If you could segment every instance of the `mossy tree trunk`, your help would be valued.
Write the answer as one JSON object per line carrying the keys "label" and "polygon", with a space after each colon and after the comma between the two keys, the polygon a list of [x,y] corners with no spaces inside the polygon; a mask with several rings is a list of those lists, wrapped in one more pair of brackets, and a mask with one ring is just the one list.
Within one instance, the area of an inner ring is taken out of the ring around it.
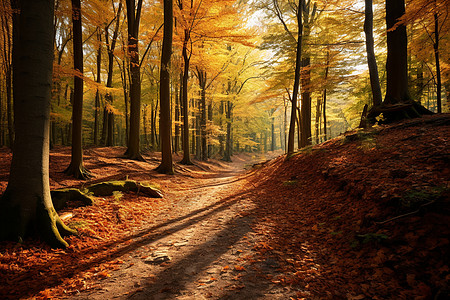
{"label": "mossy tree trunk", "polygon": [[51,199],[49,184],[49,123],[53,59],[53,24],[54,0],[21,1],[20,26],[17,47],[16,73],[17,79],[16,100],[14,104],[15,116],[15,129],[16,135],[8,185],[0,200],[0,239],[8,239],[19,240],[32,234],[37,234],[52,247],[64,247],[68,245],[61,236],[74,232],[64,225],[54,209]]}

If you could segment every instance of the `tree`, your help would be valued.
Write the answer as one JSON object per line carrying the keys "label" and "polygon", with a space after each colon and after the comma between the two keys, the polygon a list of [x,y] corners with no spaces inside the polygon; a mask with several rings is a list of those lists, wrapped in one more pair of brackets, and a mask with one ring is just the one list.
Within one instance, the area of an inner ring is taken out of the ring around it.
{"label": "tree", "polygon": [[171,136],[172,130],[170,100],[170,75],[169,71],[172,48],[173,20],[173,4],[172,0],[164,0],[164,30],[162,52],[161,59],[160,82],[160,126],[159,128],[160,132],[162,159],[161,163],[156,170],[160,173],[169,174],[173,174],[172,152],[171,145]]}
{"label": "tree", "polygon": [[142,5],[142,0],[138,0],[137,7],[135,0],[126,0],[128,28],[128,54],[130,58],[130,75],[131,79],[130,86],[130,127],[128,145],[125,155],[126,158],[137,160],[144,160],[140,153],[140,128],[141,96],[141,82],[138,44],[139,38],[139,28]]}
{"label": "tree", "polygon": [[411,99],[408,86],[408,62],[406,25],[399,21],[405,13],[405,4],[404,0],[386,0],[386,16],[387,38],[387,54],[386,71],[387,75],[386,86],[386,94],[383,103],[379,106],[374,106],[368,114],[369,120],[373,121],[375,117],[382,113],[386,121],[389,122],[405,118],[418,117],[422,114],[429,114],[430,112],[418,103]]}
{"label": "tree", "polygon": [[12,99],[13,95],[12,91],[13,87],[13,61],[12,63],[13,55],[13,34],[10,27],[10,19],[13,19],[13,23],[16,16],[16,12],[11,10],[17,5],[16,1],[11,1],[11,6],[8,5],[8,1],[4,1],[1,5],[2,5],[0,12],[2,12],[1,17],[0,15],[1,21],[3,47],[1,55],[5,78],[6,92],[7,120],[9,146],[12,147],[14,138],[13,123]]}
{"label": "tree", "polygon": [[[112,37],[110,40],[109,35],[109,28],[112,22],[108,24],[105,28],[105,40],[107,49],[108,57],[108,68],[106,85],[107,89],[112,87],[113,68],[114,62],[114,52],[116,44],[120,22],[120,18],[122,6],[122,2],[120,2],[115,17],[115,25]],[[107,119],[103,121],[107,123],[106,130],[106,141],[103,143],[107,146],[113,146],[114,126],[114,113],[112,108],[113,102],[113,97],[111,91],[106,91],[105,98],[108,104],[105,106]],[[115,7],[113,6],[113,7],[115,11]]]}
{"label": "tree", "polygon": [[298,6],[296,14],[297,18],[297,22],[298,32],[296,48],[296,55],[295,68],[294,79],[293,94],[291,104],[291,117],[289,129],[288,140],[288,149],[287,151],[289,155],[294,152],[294,142],[295,128],[295,124],[297,109],[297,100],[299,88],[300,78],[301,61],[302,53],[302,47],[303,25],[302,12],[304,4],[304,0],[299,0]]}
{"label": "tree", "polygon": [[74,87],[72,115],[72,152],[70,165],[68,167],[64,172],[69,175],[73,175],[76,179],[87,179],[90,175],[83,165],[82,131],[83,96],[83,57],[81,11],[81,4],[80,0],[72,0],[72,11],[73,33],[73,37],[74,69],[75,73],[74,78]]}
{"label": "tree", "polygon": [[0,200],[0,239],[7,239],[20,240],[32,234],[37,234],[53,247],[64,247],[68,245],[61,237],[75,232],[65,226],[54,209],[51,199],[49,181],[49,122],[53,58],[53,24],[54,0],[36,0],[34,1],[21,1],[20,5],[19,36],[17,40],[16,73],[17,79],[16,100],[14,104],[15,116],[15,129],[16,135],[8,185]]}
{"label": "tree", "polygon": [[367,57],[370,79],[373,101],[373,105],[377,106],[381,105],[382,101],[381,89],[378,74],[378,69],[374,51],[373,26],[373,7],[372,0],[365,0],[365,15],[364,30],[366,38],[366,47]]}

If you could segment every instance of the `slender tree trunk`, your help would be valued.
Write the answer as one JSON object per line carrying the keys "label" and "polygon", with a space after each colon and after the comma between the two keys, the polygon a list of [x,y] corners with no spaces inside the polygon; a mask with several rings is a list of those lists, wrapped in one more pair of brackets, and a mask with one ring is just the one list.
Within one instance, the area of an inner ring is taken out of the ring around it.
{"label": "slender tree trunk", "polygon": [[74,77],[74,87],[72,117],[72,148],[71,163],[65,171],[66,174],[71,175],[78,179],[87,179],[89,176],[89,172],[84,168],[83,163],[82,134],[82,118],[83,96],[83,81],[82,77],[83,73],[83,60],[82,37],[81,14],[81,5],[80,0],[72,0],[72,11],[73,33],[74,70],[78,73]]}
{"label": "slender tree trunk", "polygon": [[140,153],[140,128],[141,96],[140,67],[139,60],[138,41],[139,35],[138,37],[141,10],[142,6],[142,0],[138,0],[137,10],[136,11],[135,0],[126,0],[128,27],[128,54],[130,58],[130,71],[131,75],[130,90],[129,94],[130,98],[130,123],[129,132],[128,147],[125,153],[126,158],[143,161],[144,160]]}
{"label": "slender tree trunk", "polygon": [[[222,101],[221,102],[219,109],[220,118],[219,119],[219,126],[222,130],[223,128],[224,108],[225,103],[226,102]],[[220,134],[219,137],[219,154],[222,158],[224,155],[224,138],[223,134]]]}
{"label": "slender tree trunk", "polygon": [[[213,108],[212,101],[211,99],[208,105],[208,124],[211,125],[213,124]],[[208,152],[207,157],[210,158],[212,154],[213,150],[213,145],[208,144]],[[208,133],[208,132],[206,133],[212,135],[211,131]]]}
{"label": "slender tree trunk", "polygon": [[[327,118],[326,114],[327,94],[327,88],[325,87],[323,94],[323,105],[322,103],[323,109],[323,127],[324,141],[328,140],[327,139]],[[329,72],[330,60],[330,53],[328,49],[327,51],[327,60],[325,74],[325,84],[327,84],[328,76]]]}
{"label": "slender tree trunk", "polygon": [[[118,10],[117,10],[115,26],[113,35],[110,41],[109,36],[109,24],[105,29],[105,39],[108,55],[108,68],[106,86],[108,88],[112,88],[112,83],[114,60],[114,52],[119,30],[121,12],[122,6],[122,2],[119,2]],[[107,91],[105,95],[105,99],[109,106],[107,118],[107,127],[106,142],[106,146],[114,146],[114,123],[113,96],[111,92]]]}
{"label": "slender tree trunk", "polygon": [[[98,130],[100,103],[100,93],[98,87],[97,89],[95,98],[94,111],[94,145],[98,145]],[[102,40],[101,37],[100,28],[97,28],[97,37],[99,45],[98,47],[99,47],[97,51],[97,78],[96,80],[97,84],[101,84],[101,71],[102,53],[102,49],[101,44]]]}
{"label": "slender tree trunk", "polygon": [[302,63],[303,69],[301,79],[302,86],[301,109],[301,148],[311,144],[311,91],[310,93],[311,87],[311,80],[310,61],[310,57],[306,57],[302,59]]}
{"label": "slender tree trunk", "polygon": [[315,122],[315,143],[318,144],[320,143],[320,130],[321,112],[322,101],[321,97],[318,97],[316,105]]}
{"label": "slender tree trunk", "polygon": [[[178,85],[177,83],[175,86],[175,131],[174,138],[175,136],[174,145],[174,150],[173,148],[174,153],[178,153],[179,149],[180,134],[180,110],[181,92],[181,90],[179,94]],[[182,75],[180,72],[180,84],[182,80]]]}
{"label": "slender tree trunk", "polygon": [[199,137],[200,141],[198,151],[199,149],[199,157],[201,161],[206,161],[208,156],[207,153],[207,148],[206,125],[206,90],[207,72],[197,69],[197,74],[199,82],[200,90],[200,102],[199,109],[200,107],[199,116]]}
{"label": "slender tree trunk", "polygon": [[150,127],[150,144],[152,149],[155,149],[155,136],[154,131],[155,133],[154,124],[154,115],[153,111],[154,109],[153,100],[151,104]]}
{"label": "slender tree trunk", "polygon": [[14,110],[16,114],[15,123],[15,129],[16,135],[8,185],[0,200],[0,240],[9,239],[20,240],[32,234],[36,234],[53,247],[67,247],[68,245],[61,237],[74,232],[64,225],[55,210],[51,201],[49,179],[49,122],[53,59],[53,24],[54,2],[50,0],[21,1],[20,14],[20,36],[15,40],[16,54],[16,79]]}
{"label": "slender tree trunk", "polygon": [[291,104],[292,104],[291,111],[291,118],[290,122],[289,131],[288,146],[287,153],[290,154],[294,152],[295,124],[296,115],[297,111],[297,101],[299,88],[300,78],[301,59],[302,53],[302,45],[303,27],[302,12],[303,4],[304,0],[299,0],[297,16],[297,21],[298,33],[296,51],[296,57],[294,79],[293,94]]}
{"label": "slender tree trunk", "polygon": [[191,165],[192,163],[190,155],[190,151],[189,138],[190,138],[189,131],[189,105],[187,91],[188,93],[188,78],[190,57],[188,56],[187,49],[187,45],[190,39],[189,29],[185,29],[184,33],[184,37],[182,53],[183,58],[184,62],[184,66],[182,82],[182,106],[183,128],[183,157],[180,163],[187,165]]}
{"label": "slender tree trunk", "polygon": [[441,76],[440,66],[439,51],[439,24],[438,15],[436,11],[434,14],[434,32],[435,38],[433,46],[434,47],[434,51],[436,67],[437,90],[436,92],[437,102],[437,109],[438,113],[442,113],[441,94],[442,87]]}
{"label": "slender tree trunk", "polygon": [[173,0],[164,0],[164,30],[162,51],[161,60],[160,83],[160,129],[159,127],[161,145],[162,159],[161,163],[156,169],[159,173],[168,174],[174,174],[173,167],[171,143],[172,126],[171,122],[170,91],[170,74],[169,72],[172,49],[173,21]]}
{"label": "slender tree trunk", "polygon": [[366,48],[370,80],[371,87],[373,99],[373,106],[377,106],[381,105],[382,101],[382,97],[379,79],[378,74],[378,69],[374,49],[373,26],[373,5],[372,0],[365,0],[365,15],[364,30],[366,38]]}
{"label": "slender tree trunk", "polygon": [[231,101],[227,101],[226,116],[226,120],[227,126],[226,131],[225,148],[223,160],[229,162],[231,162],[232,148],[231,125],[232,111],[233,105]]}
{"label": "slender tree trunk", "polygon": [[143,111],[143,120],[144,138],[144,142],[146,147],[149,147],[149,143],[147,129],[147,104],[144,104]]}

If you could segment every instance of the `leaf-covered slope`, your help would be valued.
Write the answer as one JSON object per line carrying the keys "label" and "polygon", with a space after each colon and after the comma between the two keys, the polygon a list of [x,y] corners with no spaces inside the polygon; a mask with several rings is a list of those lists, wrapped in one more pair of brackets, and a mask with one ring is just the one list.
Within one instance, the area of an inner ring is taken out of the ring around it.
{"label": "leaf-covered slope", "polygon": [[260,221],[256,226],[258,231],[267,236],[267,244],[260,245],[261,252],[275,254],[284,263],[286,277],[276,279],[277,282],[295,285],[299,297],[320,297],[358,299],[383,299],[423,297],[427,298],[448,296],[450,279],[449,264],[450,209],[449,202],[449,153],[450,115],[437,115],[373,129],[369,131],[355,131],[320,145],[303,150],[286,160],[284,156],[266,163],[256,170],[252,183],[258,186],[259,193],[254,200],[259,206]]}

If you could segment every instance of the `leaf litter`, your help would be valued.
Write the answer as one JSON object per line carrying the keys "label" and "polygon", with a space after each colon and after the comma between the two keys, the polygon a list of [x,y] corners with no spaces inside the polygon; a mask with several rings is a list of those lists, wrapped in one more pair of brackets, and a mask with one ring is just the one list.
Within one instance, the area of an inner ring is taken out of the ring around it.
{"label": "leaf litter", "polygon": [[[245,193],[247,199],[257,207],[237,214],[241,217],[256,217],[250,226],[259,240],[253,243],[251,239],[247,242],[253,252],[219,267],[219,275],[229,280],[228,288],[242,293],[249,284],[247,272],[261,272],[257,280],[265,280],[294,292],[290,299],[399,299],[443,299],[449,295],[450,271],[448,266],[450,229],[449,188],[449,157],[450,115],[439,115],[375,128],[363,135],[355,131],[300,152],[289,158],[282,156],[259,165],[244,176],[245,181],[234,193]],[[0,242],[0,298],[34,298],[39,299],[62,298],[98,288],[119,269],[134,267],[122,255],[131,244],[139,240],[141,232],[152,225],[157,216],[178,204],[167,196],[162,199],[148,198],[136,193],[128,193],[121,196],[119,201],[113,196],[96,199],[94,206],[65,208],[60,214],[71,213],[66,223],[78,230],[80,235],[66,238],[70,245],[67,250],[55,250],[36,240],[26,240],[23,244]],[[153,153],[146,153],[153,158],[144,163],[118,159],[124,148],[87,148],[85,156],[86,165],[95,176],[89,183],[128,178],[156,183],[165,191],[178,188],[181,194],[197,187],[199,179],[209,177],[208,172],[224,163],[216,161],[193,168],[181,167],[175,176],[168,178],[151,171],[156,165]],[[60,173],[70,158],[70,148],[58,147],[51,151],[51,188],[81,187],[85,184]],[[0,149],[0,188],[3,193],[7,182],[11,153],[6,149]],[[222,278],[208,276],[206,281],[197,284],[209,287],[207,294],[213,298],[218,292]],[[145,289],[137,284],[138,289],[130,294],[136,295]],[[240,254],[240,248],[235,248],[234,253]]]}

